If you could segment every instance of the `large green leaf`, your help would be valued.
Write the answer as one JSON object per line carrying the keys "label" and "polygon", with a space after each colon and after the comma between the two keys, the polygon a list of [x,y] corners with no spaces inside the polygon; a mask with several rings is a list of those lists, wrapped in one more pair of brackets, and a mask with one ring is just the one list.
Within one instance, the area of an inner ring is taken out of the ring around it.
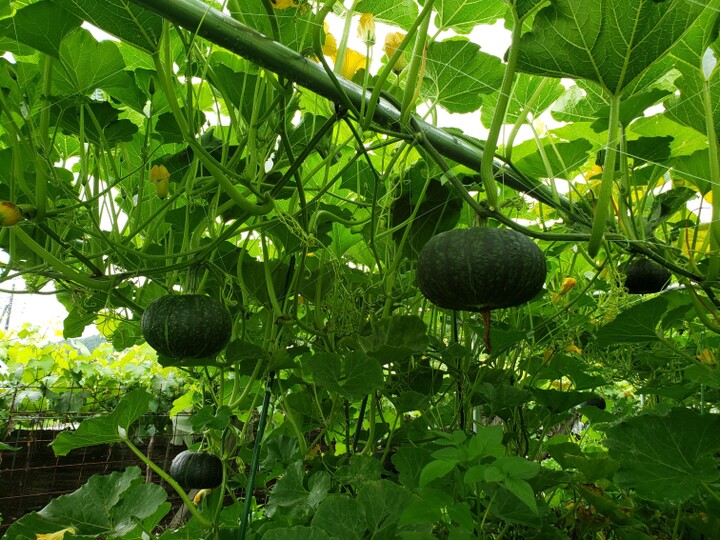
{"label": "large green leaf", "polygon": [[129,467],[126,471],[112,473],[108,475],[94,475],[81,487],[72,493],[55,498],[39,512],[32,512],[24,516],[11,525],[3,538],[34,538],[38,535],[52,533],[68,528],[75,529],[74,537],[93,538],[107,537],[126,538],[145,520],[152,517],[155,523],[143,523],[144,528],[152,529],[171,507],[166,502],[167,494],[161,486],[153,484],[146,484],[139,467]]}
{"label": "large green leaf", "polygon": [[372,13],[374,18],[380,21],[396,25],[406,30],[414,23],[419,13],[417,5],[413,0],[360,0],[355,6],[355,11],[359,13]]}
{"label": "large green leaf", "polygon": [[409,315],[396,315],[391,317],[384,318],[374,323],[367,335],[358,338],[360,344],[365,352],[385,364],[400,362],[407,359],[414,354],[422,354],[426,350],[429,343],[426,324],[420,317]]}
{"label": "large green leaf", "polygon": [[696,494],[703,483],[712,483],[720,478],[720,472],[715,454],[720,450],[720,416],[712,414],[702,414],[691,409],[675,408],[666,416],[644,415],[630,418],[609,429],[605,444],[608,448],[610,457],[621,464],[614,477],[615,482],[622,486],[634,489],[641,497],[659,502],[683,503]]}
{"label": "large green leaf", "polygon": [[313,474],[306,482],[304,464],[301,460],[293,463],[275,485],[272,490],[266,508],[267,515],[271,517],[279,511],[286,518],[305,518],[311,515],[320,504],[327,496],[331,486],[330,475],[324,471],[319,471]]}
{"label": "large green leaf", "polygon": [[[524,119],[537,117],[563,95],[564,89],[559,80],[521,73],[517,73],[515,79],[505,118],[505,123],[512,124],[522,117]],[[481,112],[481,120],[484,126],[489,128],[491,124],[498,97],[498,91],[484,98]]]}
{"label": "large green leaf", "polygon": [[358,501],[346,495],[332,494],[325,499],[317,510],[311,522],[313,527],[318,527],[326,531],[331,537],[346,540],[360,540],[364,538],[367,525],[364,509]]}
{"label": "large green leaf", "polygon": [[401,514],[412,501],[414,497],[408,489],[388,480],[376,480],[363,485],[357,496],[357,500],[363,508],[368,530],[372,533],[372,538],[396,538],[395,534]]}
{"label": "large green leaf", "polygon": [[74,449],[103,444],[108,444],[122,441],[126,436],[130,426],[149,410],[149,405],[152,397],[145,389],[136,389],[127,393],[120,401],[114,410],[109,414],[95,417],[84,420],[75,431],[67,431],[59,433],[51,444],[56,456],[64,456]]}
{"label": "large green leaf", "polygon": [[660,321],[666,312],[668,300],[661,296],[657,297],[634,306],[618,315],[616,319],[599,329],[595,337],[595,342],[600,348],[620,343],[640,343],[654,342],[659,340],[656,329]]}
{"label": "large green leaf", "polygon": [[53,92],[69,94],[90,95],[97,89],[102,89],[135,106],[142,108],[139,95],[133,80],[128,73],[124,71],[125,66],[123,58],[116,44],[110,41],[98,42],[87,30],[80,28],[75,31],[64,39],[60,48],[60,64],[56,64],[53,85]]}
{"label": "large green leaf", "polygon": [[49,0],[45,0],[26,7],[18,11],[14,17],[0,20],[0,34],[14,39],[48,55],[58,58],[60,54],[60,44],[64,37],[82,24],[82,20]]}
{"label": "large green leaf", "polygon": [[672,119],[682,124],[693,128],[703,134],[707,133],[707,116],[705,112],[703,96],[706,82],[709,87],[713,121],[715,126],[716,132],[720,131],[720,70],[712,65],[715,54],[712,49],[707,49],[710,42],[717,37],[717,30],[709,19],[705,24],[698,24],[686,35],[670,53],[675,60],[674,67],[681,75],[675,81],[678,92],[665,101],[666,114]]}
{"label": "large green leaf", "polygon": [[334,537],[329,536],[324,529],[317,527],[311,527],[299,525],[292,527],[283,527],[269,530],[262,535],[265,540],[333,540]]}
{"label": "large green leaf", "polygon": [[469,33],[476,25],[485,24],[492,24],[504,15],[507,8],[501,0],[439,0],[434,3],[434,8],[437,12],[437,16],[434,21],[437,28],[441,30],[452,29],[459,33]]}
{"label": "large green leaf", "polygon": [[162,29],[162,18],[156,15],[151,11],[140,7],[135,3],[129,0],[51,0],[76,16],[91,23],[95,26],[149,53],[155,52],[158,46]]}
{"label": "large green leaf", "polygon": [[382,387],[384,382],[382,367],[377,360],[360,351],[356,351],[345,354],[320,352],[303,356],[303,366],[308,368],[316,384],[325,388],[331,392],[336,392],[348,400],[359,400],[370,393]]}
{"label": "large green leaf", "polygon": [[[543,156],[537,151],[537,142],[533,140],[526,141],[517,147],[517,154],[514,153],[514,162],[518,169],[528,175],[535,177],[547,177],[551,174],[556,178],[573,179],[575,171],[587,163],[593,146],[589,141],[579,138],[570,142],[555,142],[545,138],[540,140],[543,145],[547,163],[543,160]],[[548,164],[551,169],[548,171]]]}
{"label": "large green leaf", "polygon": [[491,93],[499,87],[504,71],[501,61],[496,57],[480,51],[480,47],[464,38],[459,37],[432,43],[428,48],[427,55],[426,76],[430,82],[426,90],[448,111],[454,113],[468,113],[477,110],[482,102],[482,95]]}
{"label": "large green leaf", "polygon": [[715,6],[683,0],[668,0],[661,2],[652,2],[645,0],[556,0],[540,10],[535,17],[531,31],[524,34],[519,43],[518,68],[523,71],[549,76],[580,78],[597,82],[610,94],[619,94],[678,41],[699,17],[710,17]]}

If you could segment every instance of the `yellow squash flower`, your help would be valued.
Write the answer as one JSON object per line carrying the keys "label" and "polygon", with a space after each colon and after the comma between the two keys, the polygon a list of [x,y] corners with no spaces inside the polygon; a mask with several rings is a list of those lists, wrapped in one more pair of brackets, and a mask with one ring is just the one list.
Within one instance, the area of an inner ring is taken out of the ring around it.
{"label": "yellow squash flower", "polygon": [[325,36],[325,40],[322,49],[323,54],[335,60],[337,53],[337,42],[334,36],[330,33],[328,24],[326,22],[324,26]]}
{"label": "yellow squash flower", "polygon": [[349,48],[345,50],[343,58],[340,74],[347,79],[351,79],[359,70],[367,68],[367,57],[355,50]]}
{"label": "yellow squash flower", "polygon": [[[383,49],[389,60],[396,51],[404,39],[406,34],[398,32],[386,34],[385,42]],[[392,68],[394,71],[399,72],[406,66],[405,53],[403,53]]]}

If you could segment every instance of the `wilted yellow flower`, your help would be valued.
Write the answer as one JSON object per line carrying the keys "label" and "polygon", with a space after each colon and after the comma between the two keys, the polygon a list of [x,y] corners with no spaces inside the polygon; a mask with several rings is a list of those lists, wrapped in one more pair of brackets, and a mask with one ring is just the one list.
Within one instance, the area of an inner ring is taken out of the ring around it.
{"label": "wilted yellow flower", "polygon": [[157,196],[162,199],[168,196],[170,174],[165,166],[161,164],[162,165],[152,165],[150,172],[150,179],[154,186]]}
{"label": "wilted yellow flower", "polygon": [[591,169],[584,174],[585,179],[588,180],[595,177],[600,177],[602,174],[603,170],[602,166],[595,164],[594,164]]}
{"label": "wilted yellow flower", "polygon": [[375,22],[372,13],[363,13],[360,17],[358,29],[358,37],[365,43],[372,46],[375,42]]}
{"label": "wilted yellow flower", "polygon": [[567,352],[571,353],[582,354],[582,349],[578,348],[574,343],[572,343],[565,347],[564,351]]}
{"label": "wilted yellow flower", "polygon": [[299,6],[299,2],[296,0],[270,0],[273,7],[275,9],[297,8]]}
{"label": "wilted yellow flower", "polygon": [[[406,35],[401,32],[396,32],[386,35],[385,42],[383,49],[388,59],[390,59],[402,42]],[[405,54],[404,52],[392,68],[394,71],[399,72],[406,67]]]}
{"label": "wilted yellow flower", "polygon": [[193,499],[193,504],[197,505],[212,492],[212,489],[206,488],[204,489],[200,489],[195,495]]}
{"label": "wilted yellow flower", "polygon": [[715,366],[717,363],[715,355],[712,350],[708,349],[709,348],[704,348],[702,352],[696,358],[703,363],[710,366]]}
{"label": "wilted yellow flower", "polygon": [[555,380],[551,382],[549,386],[552,388],[564,391],[567,391],[572,386],[572,382],[570,380],[564,379],[560,379],[562,380]]}
{"label": "wilted yellow flower", "polygon": [[569,277],[564,278],[561,286],[557,293],[560,295],[564,295],[577,285],[576,279]]}
{"label": "wilted yellow flower", "polygon": [[64,529],[51,533],[44,534],[40,534],[36,533],[36,540],[63,540],[65,533],[76,534],[76,529],[70,527],[65,529]]}
{"label": "wilted yellow flower", "polygon": [[337,42],[335,38],[329,31],[329,27],[326,21],[324,26],[325,34],[325,40],[322,49],[323,54],[331,58],[335,59],[337,54]]}
{"label": "wilted yellow flower", "polygon": [[341,67],[340,74],[347,79],[351,79],[360,69],[366,69],[367,65],[367,57],[355,50],[349,48],[345,50]]}

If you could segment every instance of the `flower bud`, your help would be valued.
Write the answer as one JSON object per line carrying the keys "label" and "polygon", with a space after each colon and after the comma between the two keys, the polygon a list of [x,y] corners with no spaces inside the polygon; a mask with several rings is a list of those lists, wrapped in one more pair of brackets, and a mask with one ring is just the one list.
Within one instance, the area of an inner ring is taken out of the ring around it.
{"label": "flower bud", "polygon": [[[385,43],[383,49],[389,61],[404,39],[406,34],[399,32],[386,34]],[[392,68],[394,71],[399,72],[403,70],[406,64],[404,51],[403,53]]]}
{"label": "flower bud", "polygon": [[375,34],[375,22],[372,13],[363,13],[360,17],[358,29],[358,36],[362,41],[368,45],[374,45],[376,37]]}

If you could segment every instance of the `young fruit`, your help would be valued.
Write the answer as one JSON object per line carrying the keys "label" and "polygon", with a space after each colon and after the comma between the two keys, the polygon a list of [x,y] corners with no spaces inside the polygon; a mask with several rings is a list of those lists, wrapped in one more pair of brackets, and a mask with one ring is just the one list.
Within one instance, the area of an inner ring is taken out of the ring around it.
{"label": "young fruit", "polygon": [[186,450],[178,454],[172,461],[169,473],[171,477],[175,480],[185,489],[202,489],[218,487],[222,483],[223,473],[222,461],[217,457],[206,452],[193,452]]}
{"label": "young fruit", "polygon": [[665,289],[668,285],[671,278],[671,274],[666,268],[655,262],[643,257],[633,259],[621,268],[625,276],[624,285],[629,294],[641,294],[656,293]]}
{"label": "young fruit", "polygon": [[146,308],[141,320],[142,334],[149,345],[159,353],[170,358],[183,359],[198,359],[215,355],[226,346],[231,336],[232,322],[229,312],[220,302],[208,296],[197,294],[185,294],[183,295],[165,295],[154,300]]}
{"label": "young fruit", "polygon": [[22,210],[16,205],[9,201],[0,201],[0,227],[9,227],[13,226],[19,222],[22,216]]}
{"label": "young fruit", "polygon": [[152,165],[150,172],[150,179],[154,186],[156,194],[159,198],[163,199],[167,197],[169,190],[169,185],[170,175],[165,165]]}
{"label": "young fruit", "polygon": [[452,229],[430,238],[421,251],[416,266],[416,279],[419,287],[424,296],[439,307],[456,310],[479,311],[518,306],[529,301],[542,290],[547,272],[544,254],[533,241],[521,233],[508,229],[486,228]]}

